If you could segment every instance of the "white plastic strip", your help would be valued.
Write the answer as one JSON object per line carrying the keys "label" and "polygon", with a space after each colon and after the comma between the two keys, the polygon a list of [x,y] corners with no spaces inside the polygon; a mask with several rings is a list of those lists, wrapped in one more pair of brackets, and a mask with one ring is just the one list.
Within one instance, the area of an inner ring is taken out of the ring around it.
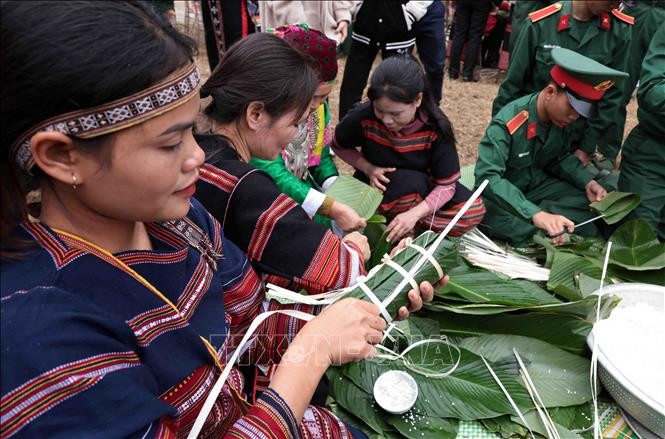
{"label": "white plastic strip", "polygon": [[438,274],[439,278],[443,278],[444,274],[443,270],[440,265],[433,256],[429,253],[422,247],[416,244],[411,243],[408,247],[412,248],[416,250],[422,254],[430,263],[434,267]]}
{"label": "white plastic strip", "polygon": [[188,439],[196,439],[200,433],[205,421],[207,418],[225,383],[228,376],[239,356],[244,350],[245,345],[261,323],[269,317],[275,314],[284,314],[297,319],[308,321],[316,317],[310,314],[294,310],[277,310],[265,312],[259,315],[253,320],[246,333],[232,355],[206,398],[204,404],[195,421],[193,426],[188,435]]}
{"label": "white plastic strip", "polygon": [[520,374],[527,390],[534,404],[543,425],[548,433],[547,437],[551,439],[560,439],[560,436],[534,384],[517,350],[513,347],[513,353],[517,360],[520,367]]}
{"label": "white plastic strip", "polygon": [[[590,383],[592,394],[592,398],[594,417],[594,439],[598,439],[602,438],[600,420],[598,413],[598,403],[597,399],[598,391],[598,378],[597,374],[598,352],[597,345],[598,337],[594,336],[593,342],[591,363],[590,368]],[[603,293],[603,287],[608,265],[612,242],[608,241],[602,272],[600,285],[598,293],[596,312],[596,316],[594,324],[600,320],[600,312]]]}
{"label": "white plastic strip", "polygon": [[[377,359],[383,359],[393,361],[399,360],[402,361],[405,367],[414,372],[429,378],[445,378],[454,372],[459,365],[461,358],[461,351],[456,345],[443,338],[439,339],[431,339],[421,340],[408,346],[401,354],[395,352],[381,345],[375,345],[375,349],[387,352],[384,354],[378,354],[374,357]],[[442,372],[433,372],[419,367],[410,361],[406,356],[407,353],[417,347],[426,344],[438,344],[444,344],[456,351],[457,355],[457,358],[449,370]]]}
{"label": "white plastic strip", "polygon": [[412,289],[418,291],[419,287],[417,282],[411,275],[411,273],[407,272],[402,266],[396,263],[392,259],[388,259],[387,259],[384,264],[392,268],[396,271],[411,285]]}
{"label": "white plastic strip", "polygon": [[357,281],[357,286],[361,288],[365,294],[370,300],[373,303],[378,307],[380,311],[387,323],[392,323],[392,318],[384,305],[373,292],[364,282],[364,278]]}
{"label": "white plastic strip", "polygon": [[499,386],[502,391],[508,400],[510,404],[517,414],[520,419],[531,435],[532,439],[535,439],[535,435],[529,426],[524,416],[514,401],[509,393],[484,357],[480,356],[490,373]]}

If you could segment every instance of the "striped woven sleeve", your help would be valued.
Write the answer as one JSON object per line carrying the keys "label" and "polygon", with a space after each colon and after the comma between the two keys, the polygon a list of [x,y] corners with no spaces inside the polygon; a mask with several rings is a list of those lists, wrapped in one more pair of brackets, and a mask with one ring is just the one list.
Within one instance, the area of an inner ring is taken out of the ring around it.
{"label": "striped woven sleeve", "polygon": [[266,389],[245,416],[237,420],[234,424],[227,432],[225,437],[233,438],[256,439],[261,439],[300,438],[301,436],[298,424],[290,408],[282,398],[273,389]]}
{"label": "striped woven sleeve", "polygon": [[304,289],[313,294],[347,286],[355,280],[355,273],[365,274],[364,260],[359,250],[343,245],[340,239],[322,224],[312,222],[303,209],[292,199],[281,193],[268,175],[260,171],[247,169],[247,165],[237,162],[227,161],[218,163],[224,170],[207,164],[201,169],[200,180],[197,186],[197,197],[216,220],[223,224],[223,233],[243,251],[259,273],[270,277],[269,281],[294,290]]}
{"label": "striped woven sleeve", "polygon": [[29,290],[16,292],[2,298],[2,372],[1,437],[126,437],[156,432],[161,417],[175,415],[175,410],[157,398],[156,381],[132,347],[133,336],[126,325],[106,319],[101,311],[85,304],[78,298],[61,289],[50,287],[37,287]]}
{"label": "striped woven sleeve", "polygon": [[[265,292],[265,286],[239,248],[226,239],[223,245],[224,251],[224,260],[220,267],[224,291],[225,311],[230,318],[230,328],[229,335],[225,349],[229,352],[235,349],[254,319],[262,312],[286,309],[293,309],[317,315],[321,307],[305,305],[283,305],[273,300],[266,299]],[[243,364],[274,364],[278,363],[282,355],[297,333],[306,322],[283,314],[273,314],[258,327],[250,345],[245,352],[242,360]]]}

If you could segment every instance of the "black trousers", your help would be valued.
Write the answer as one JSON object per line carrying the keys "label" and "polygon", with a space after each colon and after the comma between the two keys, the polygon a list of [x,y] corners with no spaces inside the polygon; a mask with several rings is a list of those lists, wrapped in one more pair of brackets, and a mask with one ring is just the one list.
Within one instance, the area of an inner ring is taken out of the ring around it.
{"label": "black trousers", "polygon": [[[370,71],[379,48],[365,44],[352,40],[350,51],[346,61],[340,92],[339,115],[340,121],[352,106],[361,100],[363,92],[367,84]],[[392,51],[381,49],[381,53],[382,59],[401,54],[409,53],[413,50],[413,46],[407,49],[401,49]]]}
{"label": "black trousers", "polygon": [[500,49],[504,39],[504,35],[507,24],[507,20],[504,16],[497,15],[497,22],[494,28],[482,39],[481,62],[483,67],[497,67],[500,55]]}
{"label": "black trousers", "polygon": [[458,76],[460,69],[460,57],[464,44],[467,43],[465,59],[462,75],[465,77],[472,77],[475,66],[477,62],[483,32],[492,4],[490,0],[458,0],[454,21],[454,26],[453,41],[449,63],[449,74],[452,76]]}

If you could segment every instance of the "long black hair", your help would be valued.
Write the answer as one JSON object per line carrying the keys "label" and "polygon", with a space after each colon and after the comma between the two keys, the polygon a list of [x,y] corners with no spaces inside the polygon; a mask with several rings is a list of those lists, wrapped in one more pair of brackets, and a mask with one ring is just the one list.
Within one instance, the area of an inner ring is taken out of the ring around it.
{"label": "long black hair", "polygon": [[317,75],[309,66],[305,57],[288,43],[275,35],[264,33],[255,33],[237,42],[229,49],[202,88],[201,93],[202,97],[212,96],[213,100],[205,109],[205,113],[214,120],[223,123],[232,122],[243,116],[250,102],[261,102],[269,115],[275,119],[293,110],[297,111],[296,121],[307,110],[318,85]]}
{"label": "long black hair", "polygon": [[423,92],[421,107],[429,116],[433,118],[441,131],[445,140],[455,145],[455,137],[450,120],[436,104],[431,95],[424,70],[418,61],[411,56],[393,56],[382,61],[372,74],[370,80],[370,86],[368,90],[368,98],[372,101],[384,97],[396,102],[408,104],[412,103],[416,100],[419,93]]}
{"label": "long black hair", "polygon": [[[3,127],[0,134],[2,189],[2,258],[16,256],[12,251],[19,243],[11,238],[10,232],[17,223],[27,218],[24,187],[20,183],[25,177],[10,155],[10,147],[20,135],[33,126],[52,117],[73,111],[93,107],[134,94],[156,83],[192,60],[196,52],[195,42],[180,33],[147,2],[129,1],[4,1],[0,4],[2,49],[0,53],[0,63],[2,83],[2,100],[0,112]],[[92,150],[98,149],[109,139],[109,135],[85,141],[75,139],[77,145]]]}

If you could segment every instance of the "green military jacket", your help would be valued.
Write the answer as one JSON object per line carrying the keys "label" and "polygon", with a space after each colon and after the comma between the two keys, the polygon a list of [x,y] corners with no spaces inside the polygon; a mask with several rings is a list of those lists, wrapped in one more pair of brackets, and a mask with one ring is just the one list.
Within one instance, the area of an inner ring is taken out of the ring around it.
{"label": "green military jacket", "polygon": [[482,196],[527,221],[531,221],[531,217],[542,209],[528,199],[524,194],[555,178],[564,180],[583,190],[592,177],[584,169],[578,158],[571,153],[569,127],[564,129],[548,124],[541,123],[537,115],[536,103],[539,92],[516,99],[507,105],[493,118],[478,148],[478,157],[475,167],[475,181],[480,182],[488,178],[489,183]]}
{"label": "green military jacket", "polygon": [[[554,64],[550,54],[551,49],[555,47],[568,48],[617,70],[626,71],[631,33],[631,25],[617,18],[612,14],[603,15],[585,22],[576,21],[572,16],[572,2],[558,2],[548,7],[560,9],[540,19],[529,19],[521,31],[511,56],[509,68],[493,104],[492,114],[496,115],[506,104],[522,96],[542,90],[547,84],[550,78],[550,71]],[[605,95],[599,105],[599,115],[587,121],[587,125],[578,147],[588,152],[594,152],[597,145],[601,145],[603,149],[616,153],[621,143],[621,135],[625,121],[625,113],[617,110],[624,105],[623,84],[616,84]]]}
{"label": "green military jacket", "polygon": [[661,26],[654,35],[643,63],[640,78],[640,85],[637,96],[638,100],[638,107],[637,114],[640,128],[649,136],[665,144],[665,26]]}

